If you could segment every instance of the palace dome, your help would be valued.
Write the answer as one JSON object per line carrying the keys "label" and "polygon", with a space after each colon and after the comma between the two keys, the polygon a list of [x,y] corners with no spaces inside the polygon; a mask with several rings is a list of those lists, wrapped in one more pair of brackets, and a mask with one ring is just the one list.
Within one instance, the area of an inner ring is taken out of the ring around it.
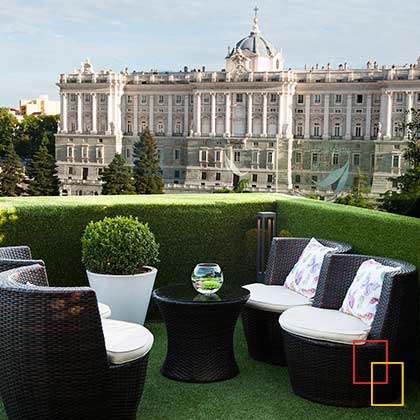
{"label": "palace dome", "polygon": [[250,35],[240,40],[236,45],[236,49],[247,50],[252,53],[261,56],[269,57],[273,57],[277,52],[276,50],[270,42],[264,38],[262,34],[253,30]]}

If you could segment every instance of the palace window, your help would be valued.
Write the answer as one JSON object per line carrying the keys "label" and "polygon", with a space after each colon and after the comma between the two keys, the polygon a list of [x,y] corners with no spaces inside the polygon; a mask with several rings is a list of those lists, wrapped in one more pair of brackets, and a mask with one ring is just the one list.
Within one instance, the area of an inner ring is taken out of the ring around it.
{"label": "palace window", "polygon": [[357,94],[356,97],[356,104],[363,104],[363,95],[361,94]]}
{"label": "palace window", "polygon": [[297,174],[295,176],[295,183],[299,184],[301,181],[301,176]]}
{"label": "palace window", "polygon": [[71,102],[75,102],[76,100],[76,95],[75,94],[71,94],[70,96],[70,100]]}
{"label": "palace window", "polygon": [[174,149],[174,160],[179,160],[180,158],[180,149]]}
{"label": "palace window", "polygon": [[240,151],[235,151],[234,154],[234,161],[236,162],[240,162],[240,156],[241,158]]}
{"label": "palace window", "polygon": [[392,167],[395,168],[399,168],[400,166],[400,156],[398,155],[394,155],[392,161]]}
{"label": "palace window", "polygon": [[296,128],[296,135],[299,136],[303,136],[303,124],[301,123],[299,123]]}
{"label": "palace window", "polygon": [[417,102],[420,103],[420,93],[417,93]]}
{"label": "palace window", "polygon": [[159,121],[157,125],[157,133],[159,134],[163,134],[164,132],[164,123],[161,121]]}
{"label": "palace window", "polygon": [[337,94],[336,96],[335,94],[335,104],[341,104],[342,102],[342,96],[341,94]]}
{"label": "palace window", "polygon": [[87,146],[82,146],[82,158],[86,159],[87,157],[88,159],[88,146],[86,145]]}
{"label": "palace window", "polygon": [[204,95],[203,100],[203,101],[205,104],[209,104],[210,102],[210,96],[208,95]]}
{"label": "palace window", "polygon": [[127,103],[132,103],[132,97],[133,96],[129,95],[127,97]]}
{"label": "palace window", "polygon": [[218,172],[216,174],[216,181],[220,181],[221,179],[221,174],[222,173]]}
{"label": "palace window", "polygon": [[253,174],[252,177],[252,181],[253,183],[257,183],[258,181],[258,176],[257,174]]}
{"label": "palace window", "polygon": [[273,176],[272,174],[268,174],[267,177],[267,183],[272,183],[273,181]]}
{"label": "palace window", "polygon": [[243,94],[236,94],[236,102],[238,103],[242,103],[243,101]]}
{"label": "palace window", "polygon": [[334,165],[338,165],[339,163],[339,154],[337,153],[333,153],[332,158],[332,164]]}
{"label": "palace window", "polygon": [[143,95],[141,97],[141,104],[147,104],[147,96]]}
{"label": "palace window", "polygon": [[334,128],[334,136],[337,137],[341,137],[341,124],[339,123],[335,123]]}
{"label": "palace window", "polygon": [[221,162],[221,152],[220,150],[216,150],[214,154],[214,158],[215,162]]}
{"label": "palace window", "polygon": [[201,179],[204,180],[202,181],[207,180],[207,172],[202,172],[201,175]]}
{"label": "palace window", "polygon": [[67,146],[67,158],[73,158],[74,154],[74,147],[72,146]]}
{"label": "palace window", "polygon": [[69,167],[68,170],[68,175],[74,175],[75,173],[74,172],[74,168],[73,167]]}
{"label": "palace window", "polygon": [[180,121],[176,121],[175,128],[175,133],[177,134],[181,134],[182,132],[182,125]]}
{"label": "palace window", "polygon": [[131,121],[127,121],[127,132],[131,134],[132,132],[132,125]]}
{"label": "palace window", "polygon": [[321,95],[314,95],[314,103],[316,104],[320,104],[321,102]]}
{"label": "palace window", "polygon": [[320,124],[318,123],[314,123],[313,132],[314,137],[320,137]]}
{"label": "palace window", "polygon": [[174,173],[174,178],[179,178],[180,174],[180,171],[179,170],[175,170]]}
{"label": "palace window", "polygon": [[101,146],[96,148],[96,158],[98,159],[102,159],[103,157],[103,146]]}
{"label": "palace window", "polygon": [[312,153],[312,164],[314,165],[318,164],[318,153]]}
{"label": "palace window", "polygon": [[358,123],[357,125],[356,123],[355,130],[355,136],[357,137],[361,137],[362,135],[362,127],[360,123]]}
{"label": "palace window", "polygon": [[304,104],[304,95],[298,95],[297,98],[297,103],[300,104]]}
{"label": "palace window", "polygon": [[318,181],[318,176],[314,175],[313,177],[312,175],[312,181],[313,183],[317,183]]}
{"label": "palace window", "polygon": [[126,159],[130,159],[131,157],[131,151],[128,147],[126,150]]}
{"label": "palace window", "polygon": [[394,126],[394,136],[397,138],[399,138],[403,136],[403,132],[404,132],[403,128],[402,123],[396,122]]}
{"label": "palace window", "polygon": [[164,104],[164,97],[163,95],[159,95],[158,98],[158,104]]}
{"label": "palace window", "polygon": [[270,94],[270,102],[272,103],[276,103],[277,101],[277,95],[275,94]]}
{"label": "palace window", "polygon": [[182,99],[181,95],[176,95],[175,102],[178,106],[180,104],[182,103]]}
{"label": "palace window", "polygon": [[273,152],[268,152],[267,155],[267,162],[268,164],[272,164],[273,162]]}
{"label": "palace window", "polygon": [[396,103],[403,103],[403,93],[399,92],[397,93],[396,94]]}
{"label": "palace window", "polygon": [[87,180],[89,171],[89,168],[84,167],[83,169],[82,167],[82,178],[83,180]]}
{"label": "palace window", "polygon": [[89,94],[85,94],[85,103],[90,103],[91,101],[91,95]]}
{"label": "palace window", "polygon": [[378,136],[379,130],[379,124],[377,123],[375,123],[373,127],[373,136],[376,137]]}
{"label": "palace window", "polygon": [[301,152],[295,152],[295,162],[296,164],[300,164],[302,161],[302,156]]}
{"label": "palace window", "polygon": [[100,94],[100,101],[101,103],[105,103],[106,101],[106,94]]}
{"label": "palace window", "polygon": [[259,160],[259,152],[257,151],[253,151],[252,154],[252,164],[258,164]]}
{"label": "palace window", "polygon": [[206,150],[201,150],[200,153],[199,159],[200,157],[200,162],[207,162],[208,158],[208,151]]}
{"label": "palace window", "polygon": [[359,166],[360,164],[360,154],[354,154],[353,157],[353,165],[355,166]]}

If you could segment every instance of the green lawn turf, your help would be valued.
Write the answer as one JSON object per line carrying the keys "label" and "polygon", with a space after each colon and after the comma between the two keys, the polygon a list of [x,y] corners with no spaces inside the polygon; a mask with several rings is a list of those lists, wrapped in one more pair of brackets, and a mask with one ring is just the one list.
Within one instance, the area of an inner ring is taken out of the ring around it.
{"label": "green lawn turf", "polygon": [[[166,351],[166,335],[164,325],[160,323],[149,323],[148,327],[155,335],[155,342],[151,355],[145,390],[138,414],[138,419],[147,420],[284,420],[299,420],[303,419],[314,420],[361,420],[420,419],[420,386],[408,381],[406,385],[406,407],[377,407],[357,409],[331,407],[310,402],[295,396],[292,392],[289,384],[287,369],[282,367],[275,367],[254,361],[248,356],[241,326],[237,327],[235,347],[240,373],[236,378],[224,382],[209,384],[191,384],[172,381],[162,376],[159,371]],[[7,419],[0,404],[0,419]]]}

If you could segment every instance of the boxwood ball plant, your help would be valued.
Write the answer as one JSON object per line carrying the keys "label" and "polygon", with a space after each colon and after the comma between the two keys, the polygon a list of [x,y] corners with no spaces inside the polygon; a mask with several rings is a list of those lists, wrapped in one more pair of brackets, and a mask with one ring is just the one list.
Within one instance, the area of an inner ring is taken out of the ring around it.
{"label": "boxwood ball plant", "polygon": [[131,216],[117,216],[112,218],[106,217],[102,220],[94,222],[92,220],[86,227],[84,233],[81,239],[82,245],[82,261],[88,271],[100,274],[123,275],[131,275],[141,273],[147,271],[142,267],[153,265],[158,262],[159,247],[154,235],[150,230],[148,224],[141,223],[138,219]]}

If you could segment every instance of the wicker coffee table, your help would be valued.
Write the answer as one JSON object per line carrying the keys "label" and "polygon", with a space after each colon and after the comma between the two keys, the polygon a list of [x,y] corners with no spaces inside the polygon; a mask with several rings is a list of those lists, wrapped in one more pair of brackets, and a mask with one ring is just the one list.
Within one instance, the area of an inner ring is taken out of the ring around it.
{"label": "wicker coffee table", "polygon": [[217,295],[205,296],[197,294],[191,284],[171,286],[158,289],[153,292],[153,297],[157,303],[166,325],[168,340],[168,346],[166,358],[161,370],[162,374],[169,378],[181,381],[194,382],[209,382],[226,380],[235,377],[239,371],[233,352],[233,335],[236,323],[242,307],[249,298],[249,291],[240,287],[229,287],[224,285]]}

